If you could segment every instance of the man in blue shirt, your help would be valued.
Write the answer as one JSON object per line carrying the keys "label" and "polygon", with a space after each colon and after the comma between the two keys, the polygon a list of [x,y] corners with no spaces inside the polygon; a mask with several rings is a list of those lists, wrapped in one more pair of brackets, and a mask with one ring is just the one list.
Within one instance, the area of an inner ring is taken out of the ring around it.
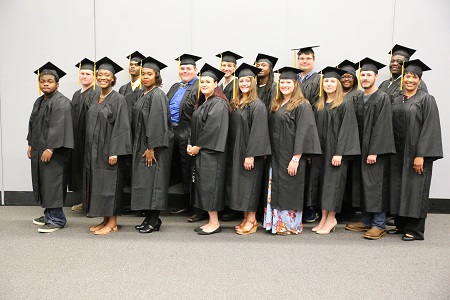
{"label": "man in blue shirt", "polygon": [[[187,147],[191,129],[190,123],[194,109],[198,96],[198,84],[196,63],[201,57],[188,54],[184,54],[176,59],[179,64],[179,75],[181,82],[174,83],[166,95],[170,100],[169,104],[174,134],[174,148],[172,160],[171,177],[170,186],[182,183],[183,193],[183,200],[178,209],[171,212],[174,214],[186,212],[191,205],[190,197],[191,169],[190,158],[187,153]],[[207,213],[200,210],[194,210],[194,214],[187,220],[190,222],[195,222],[203,220],[207,218]]]}

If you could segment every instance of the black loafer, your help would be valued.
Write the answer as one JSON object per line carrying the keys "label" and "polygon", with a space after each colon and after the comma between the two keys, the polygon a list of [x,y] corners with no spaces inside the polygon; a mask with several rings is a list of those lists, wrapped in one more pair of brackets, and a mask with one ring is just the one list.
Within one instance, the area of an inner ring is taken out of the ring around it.
{"label": "black loafer", "polygon": [[405,241],[413,241],[417,239],[413,236],[409,236],[405,234],[404,236],[403,234],[402,240]]}
{"label": "black loafer", "polygon": [[202,235],[211,235],[216,233],[220,233],[221,232],[221,228],[220,225],[217,229],[211,232],[206,232],[202,230],[198,231],[197,234]]}
{"label": "black loafer", "polygon": [[387,233],[392,235],[395,234],[401,234],[401,232],[396,228],[394,229],[387,230]]}
{"label": "black loafer", "polygon": [[199,215],[195,214],[188,218],[188,222],[192,223],[202,221],[207,219],[208,218],[208,214],[206,213],[204,213]]}
{"label": "black loafer", "polygon": [[197,232],[202,231],[201,226],[194,228],[194,231]]}
{"label": "black loafer", "polygon": [[154,231],[159,231],[161,226],[162,222],[159,218],[158,221],[154,226],[150,225],[147,223],[144,228],[140,229],[139,232],[142,233],[150,233]]}
{"label": "black loafer", "polygon": [[136,225],[135,228],[137,230],[139,230],[145,228],[148,224],[148,223],[145,219],[140,225]]}

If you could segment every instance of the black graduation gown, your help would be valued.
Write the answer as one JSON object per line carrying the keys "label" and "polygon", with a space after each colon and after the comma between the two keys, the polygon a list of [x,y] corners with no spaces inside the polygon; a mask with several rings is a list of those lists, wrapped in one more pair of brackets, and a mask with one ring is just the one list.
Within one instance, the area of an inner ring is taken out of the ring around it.
{"label": "black graduation gown", "polygon": [[[86,134],[86,142],[84,172],[84,191],[86,191],[86,210],[88,216],[113,216],[121,213],[122,207],[122,201],[123,183],[122,156],[131,154],[131,136],[130,123],[128,119],[127,105],[125,97],[113,90],[110,94],[98,105],[99,95],[93,99],[94,103],[90,107],[87,113]],[[118,162],[112,166],[108,164],[109,156],[118,156]]]}
{"label": "black graduation gown", "polygon": [[[433,162],[438,159],[443,158],[442,140],[438,108],[434,97],[423,91],[418,90],[416,94],[403,102],[403,95],[401,95],[394,100],[392,107],[393,118],[392,118],[394,134],[396,153],[391,159],[390,193],[391,207],[391,213],[405,217],[422,218],[426,218],[429,204],[429,193],[431,181]],[[423,174],[418,174],[413,170],[413,165],[415,157],[424,157],[424,170]]]}
{"label": "black graduation gown", "polygon": [[[35,101],[29,121],[27,140],[30,147],[31,145],[31,167],[33,191],[35,199],[43,208],[54,208],[63,207],[66,196],[70,157],[70,153],[74,146],[71,107],[70,100],[58,91],[55,91],[46,101],[42,95]],[[44,150],[54,148],[53,154],[49,162],[45,163],[40,160]]]}
{"label": "black graduation gown", "polygon": [[[398,78],[398,79],[392,82],[392,85],[390,79],[384,81],[380,84],[379,89],[389,95],[390,97],[391,102],[392,102],[401,94],[400,87],[400,78]],[[419,86],[419,90],[421,90],[427,93],[428,93],[428,90],[426,85],[424,81],[421,81],[420,85]]]}
{"label": "black graduation gown", "polygon": [[192,116],[192,120],[190,144],[193,146],[198,146],[202,148],[199,152],[193,159],[193,175],[194,181],[192,199],[194,199],[194,206],[205,211],[218,211],[223,210],[225,204],[226,158],[226,149],[229,119],[228,103],[224,99],[214,96],[198,107]]}
{"label": "black graduation gown", "polygon": [[[223,84],[224,83],[220,84],[220,88],[221,88],[224,94],[230,102],[233,100],[233,78],[224,89]],[[237,83],[236,81],[236,89],[237,87]],[[237,81],[237,78],[235,80]]]}
{"label": "black graduation gown", "polygon": [[[173,137],[172,125],[170,115],[170,111],[167,97],[160,88],[155,88],[138,99],[134,106],[132,123],[134,139],[133,142],[132,187],[131,192],[131,210],[163,210],[167,208]],[[154,148],[154,152],[156,160],[149,168],[146,164],[146,159],[143,155],[147,148]]]}
{"label": "black graduation gown", "polygon": [[144,89],[139,87],[138,85],[133,92],[131,85],[131,82],[128,82],[128,83],[124,85],[119,88],[119,93],[125,97],[127,103],[127,107],[129,119],[130,123],[131,122],[133,110],[133,108],[136,102],[140,95],[144,90]]}
{"label": "black graduation gown", "polygon": [[[227,161],[227,180],[226,187],[227,203],[232,210],[256,212],[259,202],[263,178],[264,164],[264,156],[271,154],[270,142],[269,135],[267,110],[263,102],[259,99],[255,99],[246,107],[233,110],[230,115],[228,138]],[[244,168],[244,162],[246,157],[254,157],[254,168],[249,171]]]}
{"label": "black graduation gown", "polygon": [[302,82],[299,81],[300,87],[304,97],[309,101],[311,105],[314,105],[317,100],[319,99],[320,85],[320,76],[318,73],[314,73],[312,76]]}
{"label": "black graduation gown", "polygon": [[[390,96],[383,92],[377,89],[364,104],[363,93],[358,97],[355,103],[361,149],[361,156],[352,161],[353,165],[357,165],[361,168],[358,174],[353,173],[353,178],[348,178],[353,182],[352,186],[361,190],[355,190],[355,193],[361,195],[362,203],[358,203],[354,206],[361,206],[363,211],[374,213],[386,212],[389,207],[389,161],[391,154],[395,154],[395,148],[392,124],[392,117]],[[377,155],[377,160],[375,164],[370,165],[366,162],[368,155]]]}
{"label": "black graduation gown", "polygon": [[[307,205],[315,206],[320,203],[322,209],[340,213],[346,183],[348,160],[360,155],[360,147],[358,135],[356,115],[354,110],[353,103],[344,100],[342,104],[336,108],[331,109],[332,103],[327,103],[324,109],[318,111],[314,105],[314,111],[321,147],[322,153],[321,157],[312,158],[310,181],[307,194],[308,200]],[[342,161],[341,165],[337,167],[333,166],[331,162],[334,155],[342,155]]]}
{"label": "black graduation gown", "polygon": [[76,192],[81,192],[83,187],[83,169],[84,159],[85,143],[86,121],[86,113],[90,106],[93,102],[93,98],[102,90],[97,86],[95,90],[91,86],[90,88],[81,93],[81,89],[75,92],[72,98],[72,116],[74,140],[74,150],[72,151],[70,167],[70,173],[68,185],[68,190]]}
{"label": "black graduation gown", "polygon": [[[178,151],[181,159],[181,167],[182,184],[184,193],[190,193],[190,184],[192,180],[191,173],[191,158],[186,151],[190,134],[191,134],[191,119],[198,96],[198,87],[199,81],[197,80],[190,86],[188,86],[184,94],[180,103],[179,118],[178,130],[179,138],[179,148],[172,151]],[[171,87],[167,94],[167,98],[169,99],[169,103],[178,89],[181,83],[177,82]]]}
{"label": "black graduation gown", "polygon": [[258,97],[265,105],[267,109],[270,109],[270,106],[273,99],[275,98],[276,94],[276,90],[277,86],[276,82],[273,82],[270,88],[265,88],[267,87],[267,83],[266,85],[261,87],[259,86],[257,87],[257,91]]}
{"label": "black graduation gown", "polygon": [[[272,153],[270,161],[272,172],[271,195],[271,207],[280,210],[303,210],[304,195],[306,176],[306,162],[308,158],[321,154],[320,144],[313,112],[309,103],[303,102],[290,112],[286,110],[285,106],[280,107],[278,111],[269,113],[269,129]],[[302,154],[296,176],[290,176],[287,171],[288,166],[292,158],[296,154]]]}

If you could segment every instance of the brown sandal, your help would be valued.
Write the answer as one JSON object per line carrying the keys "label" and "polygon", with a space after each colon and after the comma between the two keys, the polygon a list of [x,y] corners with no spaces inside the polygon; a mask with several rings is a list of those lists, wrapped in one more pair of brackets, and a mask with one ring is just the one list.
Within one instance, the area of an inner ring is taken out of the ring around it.
{"label": "brown sandal", "polygon": [[255,219],[255,221],[252,225],[252,228],[248,230],[244,228],[247,223],[251,223],[247,221],[245,225],[240,228],[242,229],[236,230],[236,233],[241,235],[245,235],[249,234],[254,233],[257,231],[258,223]]}
{"label": "brown sandal", "polygon": [[90,232],[94,232],[99,230],[106,226],[107,223],[105,222],[101,222],[101,223],[97,225],[90,228]]}
{"label": "brown sandal", "polygon": [[243,228],[247,222],[247,220],[248,219],[244,218],[241,223],[235,226],[235,230],[238,231],[236,230],[241,230],[242,226]]}
{"label": "brown sandal", "polygon": [[[115,232],[119,231],[118,230],[118,226],[117,225],[113,227],[106,225],[104,227],[94,232],[95,235],[104,235],[109,234]],[[110,230],[102,230],[106,228],[107,228]]]}

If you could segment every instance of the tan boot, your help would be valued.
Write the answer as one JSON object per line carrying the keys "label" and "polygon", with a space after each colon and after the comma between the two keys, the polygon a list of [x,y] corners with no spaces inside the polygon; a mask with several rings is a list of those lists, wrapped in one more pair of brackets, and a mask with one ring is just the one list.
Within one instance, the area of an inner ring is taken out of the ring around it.
{"label": "tan boot", "polygon": [[369,239],[370,239],[374,240],[379,239],[386,234],[386,231],[375,227],[372,227],[371,229],[367,231],[364,235],[364,238]]}
{"label": "tan boot", "polygon": [[345,229],[350,231],[359,232],[364,232],[370,230],[371,228],[366,226],[364,223],[360,222],[355,222],[357,223],[351,223],[346,225]]}

